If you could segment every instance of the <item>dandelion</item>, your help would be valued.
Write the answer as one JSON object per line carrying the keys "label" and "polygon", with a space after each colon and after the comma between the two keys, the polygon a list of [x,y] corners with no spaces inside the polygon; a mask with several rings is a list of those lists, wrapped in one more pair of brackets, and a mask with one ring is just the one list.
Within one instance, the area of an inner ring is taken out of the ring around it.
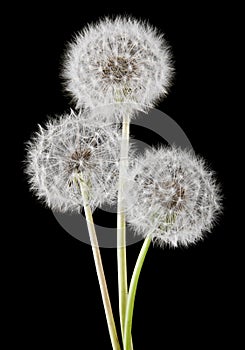
{"label": "dandelion", "polygon": [[125,350],[131,350],[131,334],[134,305],[135,298],[139,276],[148,250],[152,240],[157,242],[161,246],[169,245],[175,247],[179,245],[187,245],[196,242],[202,238],[205,232],[210,231],[214,224],[217,217],[221,210],[221,199],[218,186],[212,173],[205,164],[204,160],[195,156],[191,153],[174,147],[170,148],[163,148],[147,150],[144,155],[139,157],[136,161],[134,167],[129,171],[130,184],[128,188],[127,205],[128,221],[136,232],[145,238],[134,269],[130,284],[127,302],[124,331],[124,342]]}
{"label": "dandelion", "polygon": [[212,173],[205,164],[204,160],[195,156],[189,152],[174,147],[155,149],[146,151],[144,156],[139,157],[134,168],[132,168],[129,176],[131,184],[127,199],[128,213],[128,221],[138,234],[140,234],[144,237],[150,235],[152,239],[161,245],[168,245],[172,246],[183,245],[187,245],[195,242],[202,238],[204,233],[211,230],[220,211],[220,201],[219,188]]}
{"label": "dandelion", "polygon": [[149,25],[132,18],[117,17],[113,20],[107,18],[89,26],[79,33],[69,47],[64,64],[63,77],[65,81],[66,89],[72,96],[77,108],[93,108],[111,105],[116,111],[117,121],[123,121],[118,191],[117,228],[119,301],[121,328],[123,333],[127,288],[126,254],[125,247],[126,243],[124,191],[127,181],[126,175],[128,163],[129,126],[131,118],[136,115],[136,111],[140,110],[144,111],[151,107],[162,97],[166,95],[171,79],[173,71],[170,52],[169,48],[162,34]]}
{"label": "dandelion", "polygon": [[168,45],[161,34],[155,29],[146,23],[135,20],[137,19],[116,17],[113,21],[107,18],[94,25],[89,26],[79,33],[69,47],[64,64],[63,76],[65,80],[66,89],[71,95],[76,103],[77,108],[89,107],[92,108],[100,106],[118,103],[120,111],[124,110],[129,113],[130,109],[143,109],[151,107],[158,99],[166,94],[171,80],[173,70],[171,62],[171,57]]}
{"label": "dandelion", "polygon": [[27,165],[26,169],[32,189],[39,199],[43,200],[50,208],[63,212],[70,211],[79,211],[84,204],[79,187],[76,183],[77,177],[79,175],[88,193],[89,199],[89,205],[94,208],[105,203],[111,204],[115,199],[117,189],[118,175],[118,167],[120,152],[120,140],[118,128],[112,125],[104,125],[92,124],[82,118],[87,112],[77,116],[72,111],[70,115],[66,115],[48,122],[45,128],[41,127],[28,145],[27,160]]}
{"label": "dandelion", "polygon": [[109,332],[113,349],[120,350],[118,338],[103,267],[91,209],[105,202],[111,203],[115,197],[118,174],[118,166],[120,150],[120,140],[118,130],[115,126],[93,124],[85,122],[86,118],[82,118],[86,112],[77,116],[73,112],[48,122],[45,128],[40,127],[39,131],[28,144],[27,161],[26,171],[32,188],[38,197],[43,200],[50,208],[64,212],[69,211],[80,211],[82,205],[84,208],[91,245],[105,312]]}

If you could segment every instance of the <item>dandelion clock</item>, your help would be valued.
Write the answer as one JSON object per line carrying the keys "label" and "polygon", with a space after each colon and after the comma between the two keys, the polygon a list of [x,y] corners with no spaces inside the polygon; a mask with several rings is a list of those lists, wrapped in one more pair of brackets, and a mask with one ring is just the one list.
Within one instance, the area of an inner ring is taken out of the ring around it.
{"label": "dandelion clock", "polygon": [[112,125],[104,125],[92,124],[84,121],[83,116],[76,116],[74,112],[49,121],[45,127],[39,127],[39,130],[28,144],[27,163],[26,171],[29,177],[29,181],[32,189],[43,202],[52,209],[62,212],[71,211],[80,211],[83,204],[83,199],[79,188],[76,184],[78,177],[82,182],[84,187],[86,187],[91,208],[96,208],[104,203],[111,204],[115,200],[117,188],[118,172],[118,166],[120,150],[119,133],[117,127]]}
{"label": "dandelion clock", "polygon": [[116,104],[120,111],[139,110],[143,110],[154,105],[155,101],[166,94],[171,80],[173,70],[169,48],[162,34],[146,23],[134,19],[118,17],[113,20],[107,18],[94,25],[90,25],[80,32],[70,44],[65,58],[63,74],[66,90],[70,93],[78,108],[88,107],[92,108],[104,105]]}

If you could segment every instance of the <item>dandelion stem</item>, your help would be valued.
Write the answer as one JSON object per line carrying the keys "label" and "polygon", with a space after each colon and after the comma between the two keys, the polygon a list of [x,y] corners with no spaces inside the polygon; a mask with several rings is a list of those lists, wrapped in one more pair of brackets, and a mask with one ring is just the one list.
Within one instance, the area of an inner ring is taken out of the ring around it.
{"label": "dandelion stem", "polygon": [[118,338],[114,319],[111,305],[107,286],[99,248],[98,242],[94,225],[92,213],[91,209],[89,205],[88,197],[88,193],[86,189],[86,186],[83,181],[82,178],[78,178],[79,185],[83,198],[85,215],[89,234],[95,265],[98,279],[102,297],[108,328],[113,349],[114,350],[120,350],[120,346]]}
{"label": "dandelion stem", "polygon": [[141,270],[147,253],[151,242],[151,237],[147,236],[143,244],[136,263],[131,280],[130,284],[128,297],[127,301],[127,305],[125,318],[124,339],[124,350],[130,350],[131,348],[131,343],[132,321],[134,308],[135,298],[138,282]]}
{"label": "dandelion stem", "polygon": [[126,231],[125,208],[125,204],[124,191],[126,183],[127,177],[128,158],[129,140],[129,117],[125,116],[123,119],[122,132],[121,149],[120,160],[119,181],[118,196],[117,219],[117,253],[118,275],[118,282],[119,304],[120,321],[121,327],[122,337],[123,339],[123,334],[125,321],[125,317],[127,298],[128,291],[127,280],[127,273],[126,250]]}

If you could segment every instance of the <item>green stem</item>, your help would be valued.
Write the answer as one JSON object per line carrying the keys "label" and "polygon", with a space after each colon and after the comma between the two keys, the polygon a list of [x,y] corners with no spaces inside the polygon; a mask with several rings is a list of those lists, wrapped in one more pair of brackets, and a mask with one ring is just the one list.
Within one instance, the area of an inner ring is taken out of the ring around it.
{"label": "green stem", "polygon": [[111,305],[107,286],[99,248],[98,242],[94,225],[92,213],[91,209],[89,205],[88,194],[87,190],[82,178],[78,177],[77,181],[79,185],[81,193],[83,198],[84,208],[88,230],[94,259],[97,275],[101,292],[104,308],[106,316],[107,323],[113,350],[120,350],[120,346],[118,338],[114,319]]}
{"label": "green stem", "polygon": [[144,242],[138,257],[134,270],[130,284],[130,285],[127,303],[126,314],[124,333],[124,350],[130,350],[131,348],[131,343],[132,321],[134,308],[135,298],[138,283],[139,277],[145,258],[151,242],[151,237],[147,236]]}
{"label": "green stem", "polygon": [[122,337],[123,339],[123,335],[125,320],[125,316],[127,300],[128,289],[127,282],[127,273],[126,250],[126,231],[125,208],[125,204],[124,191],[127,179],[128,156],[129,142],[129,119],[126,115],[123,119],[121,147],[120,162],[119,179],[118,196],[117,219],[117,253],[118,275],[118,282],[119,304],[119,309]]}

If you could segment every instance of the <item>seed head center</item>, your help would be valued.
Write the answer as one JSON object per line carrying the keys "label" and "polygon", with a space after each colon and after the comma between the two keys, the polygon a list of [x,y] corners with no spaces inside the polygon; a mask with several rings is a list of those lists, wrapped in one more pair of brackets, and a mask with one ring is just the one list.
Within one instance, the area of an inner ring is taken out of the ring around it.
{"label": "seed head center", "polygon": [[103,78],[107,80],[115,83],[126,82],[134,77],[137,73],[137,64],[135,59],[122,57],[118,57],[116,58],[109,58],[102,69],[102,74]]}
{"label": "seed head center", "polygon": [[69,171],[72,172],[76,170],[77,171],[81,170],[81,166],[84,165],[89,162],[91,155],[91,150],[88,148],[84,148],[86,149],[78,149],[74,151],[70,157],[69,166]]}

